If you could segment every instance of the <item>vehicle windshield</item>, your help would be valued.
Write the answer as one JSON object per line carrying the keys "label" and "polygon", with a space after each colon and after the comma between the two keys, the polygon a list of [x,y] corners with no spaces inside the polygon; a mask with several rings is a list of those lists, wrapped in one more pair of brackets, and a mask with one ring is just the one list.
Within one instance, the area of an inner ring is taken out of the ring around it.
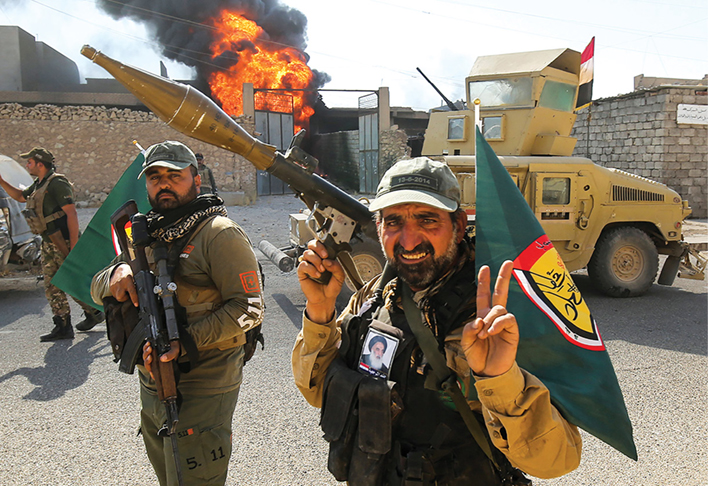
{"label": "vehicle windshield", "polygon": [[533,104],[532,95],[532,78],[524,77],[526,78],[510,78],[497,80],[479,81],[470,81],[468,86],[470,103],[479,98],[482,107],[500,107],[523,106],[530,106]]}

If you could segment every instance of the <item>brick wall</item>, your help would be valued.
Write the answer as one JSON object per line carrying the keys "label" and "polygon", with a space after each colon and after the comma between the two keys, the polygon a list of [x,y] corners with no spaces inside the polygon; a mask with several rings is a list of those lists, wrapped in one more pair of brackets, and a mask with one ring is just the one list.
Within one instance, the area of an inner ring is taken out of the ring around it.
{"label": "brick wall", "polygon": [[663,183],[679,193],[683,198],[688,200],[693,212],[691,218],[708,218],[708,208],[707,174],[708,168],[708,125],[677,123],[678,104],[703,105],[707,103],[706,89],[691,87],[663,87],[595,101],[591,107],[580,110],[572,134],[578,141],[573,155],[588,157],[600,165],[619,169]]}
{"label": "brick wall", "polygon": [[[204,154],[206,164],[212,168],[219,191],[244,193],[240,199],[250,204],[256,199],[256,171],[252,164],[238,155],[211,145],[187,137],[169,127],[150,112],[95,106],[71,106],[39,105],[27,107],[14,103],[0,104],[0,153],[13,158],[24,165],[19,155],[36,146],[42,146],[54,153],[58,172],[65,174],[74,184],[77,199],[82,205],[97,206],[104,200],[125,169],[139,153],[131,141],[136,140],[145,148],[152,144],[166,140],[175,140],[183,142],[193,150]],[[254,129],[252,120],[239,116],[236,120],[247,131],[252,134]]]}

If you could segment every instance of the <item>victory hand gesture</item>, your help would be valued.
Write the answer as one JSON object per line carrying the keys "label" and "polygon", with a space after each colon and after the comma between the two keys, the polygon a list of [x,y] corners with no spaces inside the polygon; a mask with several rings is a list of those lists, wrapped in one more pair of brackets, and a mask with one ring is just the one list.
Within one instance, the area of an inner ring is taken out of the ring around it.
{"label": "victory hand gesture", "polygon": [[484,266],[479,270],[477,289],[477,318],[466,324],[462,336],[461,345],[469,365],[476,375],[491,377],[501,375],[510,369],[515,361],[519,338],[518,324],[513,314],[507,312],[506,308],[510,280],[513,270],[513,262],[507,260],[502,265],[494,289],[493,296],[490,292],[490,270],[488,266]]}

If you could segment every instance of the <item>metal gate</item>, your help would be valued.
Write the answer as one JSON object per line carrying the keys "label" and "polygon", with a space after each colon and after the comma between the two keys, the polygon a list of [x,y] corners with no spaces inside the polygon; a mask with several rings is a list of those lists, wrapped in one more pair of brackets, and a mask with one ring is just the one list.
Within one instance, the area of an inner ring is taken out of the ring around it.
{"label": "metal gate", "polygon": [[[273,145],[283,154],[288,148],[294,134],[294,122],[292,96],[278,93],[260,91],[256,93],[255,106],[273,106],[273,99],[277,99],[278,109],[283,109],[284,112],[278,112],[255,109],[255,129],[257,133],[257,138],[261,141]],[[265,171],[257,170],[257,195],[265,195],[286,194],[291,192],[290,188],[278,178]],[[258,97],[268,97],[267,103]]]}
{"label": "metal gate", "polygon": [[375,93],[359,97],[359,191],[362,193],[375,193],[379,180],[379,145],[378,112],[378,95]]}

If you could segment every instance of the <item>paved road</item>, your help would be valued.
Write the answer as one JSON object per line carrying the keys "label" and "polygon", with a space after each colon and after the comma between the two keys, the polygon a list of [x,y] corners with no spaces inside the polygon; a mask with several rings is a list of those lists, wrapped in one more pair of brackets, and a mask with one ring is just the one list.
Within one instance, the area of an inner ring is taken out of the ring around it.
{"label": "paved road", "polygon": [[[42,290],[30,282],[19,289],[0,288],[0,459],[0,485],[142,485],[157,484],[136,433],[139,408],[137,378],[119,373],[108,348],[103,325],[70,341],[39,343],[38,336],[50,328],[51,315]],[[585,275],[574,277],[598,322],[615,367],[634,426],[639,459],[636,463],[585,433],[584,456],[581,468],[561,479],[533,481],[540,486],[623,485],[695,486],[708,484],[708,417],[707,299],[706,283],[682,280],[670,288],[656,286],[644,297],[626,300],[608,299],[593,291]],[[290,351],[300,325],[300,314],[304,305],[294,273],[282,274],[263,257],[266,280],[266,350],[258,352],[245,369],[245,379],[234,422],[234,447],[228,485],[335,485],[326,469],[326,448],[319,429],[317,411],[309,407],[293,385],[290,368]],[[278,246],[286,244],[287,213],[301,206],[289,197],[262,198],[258,208],[230,208],[230,215],[246,229],[255,243],[266,237]],[[79,308],[73,304],[72,313],[78,316]]]}

